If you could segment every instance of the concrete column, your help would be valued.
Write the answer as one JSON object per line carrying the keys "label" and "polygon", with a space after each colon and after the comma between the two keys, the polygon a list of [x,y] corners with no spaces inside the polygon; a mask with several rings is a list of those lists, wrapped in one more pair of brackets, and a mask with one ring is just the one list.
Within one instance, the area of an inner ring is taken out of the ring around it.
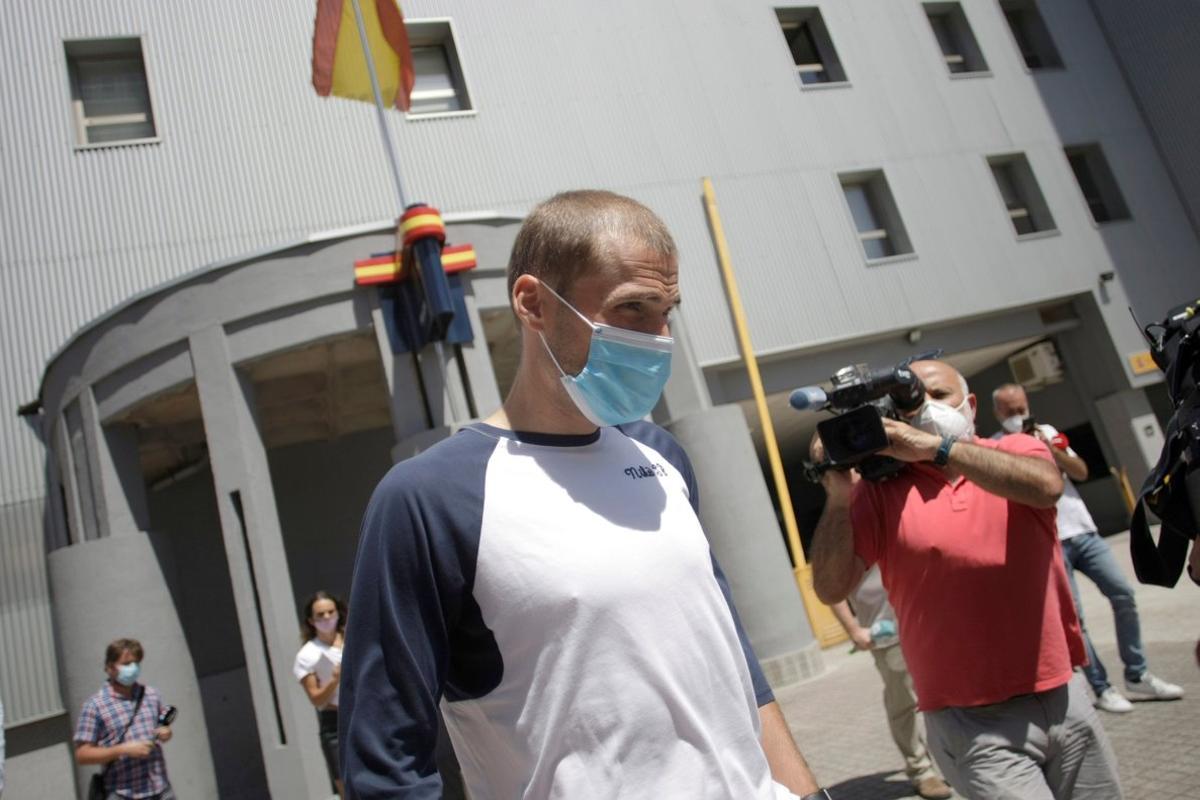
{"label": "concrete column", "polygon": [[149,516],[144,483],[139,460],[136,428],[129,425],[102,426],[92,389],[89,385],[80,393],[79,400],[83,433],[87,447],[88,463],[94,498],[98,533],[100,537],[119,535],[136,535],[149,528]]}
{"label": "concrete column", "polygon": [[[218,796],[201,696],[191,655],[164,576],[147,535],[119,535],[54,550],[47,558],[55,632],[57,636],[61,684],[72,723],[77,721],[83,701],[105,683],[104,660],[106,644],[119,637],[137,638],[144,646],[143,681],[159,690],[165,702],[180,708],[172,741],[163,745],[168,773],[179,800],[206,800]],[[96,767],[76,768],[77,784],[82,793]]]}
{"label": "concrete column", "polygon": [[59,474],[66,505],[68,544],[80,544],[85,538],[78,477],[76,473],[67,422],[64,416],[60,416],[55,422],[53,428],[54,445]]}
{"label": "concrete column", "polygon": [[417,354],[417,362],[432,418],[432,426],[436,427],[465,422],[472,418],[465,384],[456,359],[453,345],[442,343],[430,343]]}
{"label": "concrete column", "polygon": [[93,480],[94,471],[92,461],[95,448],[91,447],[81,409],[82,402],[78,400],[66,406],[63,417],[66,423],[67,445],[70,452],[69,462],[72,467],[72,484],[77,505],[78,516],[73,524],[78,541],[92,540],[100,536]]}
{"label": "concrete column", "polygon": [[1135,493],[1157,461],[1165,441],[1163,432],[1144,391],[1139,389],[1127,389],[1096,399],[1095,405],[1108,440],[1116,453],[1118,465],[1126,470]]}
{"label": "concrete column", "polygon": [[474,335],[474,341],[461,346],[462,358],[467,374],[467,380],[478,417],[486,417],[500,407],[502,400],[496,380],[495,373],[484,334],[483,324],[478,311],[478,303],[473,293],[468,290],[465,294],[465,302],[467,313]]}
{"label": "concrete column", "polygon": [[700,518],[712,548],[727,577],[741,619],[770,684],[777,689],[824,671],[819,646],[813,635],[745,418],[738,406],[725,405],[694,413],[667,425],[689,454],[699,484]]}
{"label": "concrete column", "polygon": [[273,798],[328,798],[329,782],[318,740],[315,714],[306,696],[296,686],[290,670],[297,646],[297,623],[295,603],[265,449],[255,417],[252,385],[238,375],[232,364],[224,331],[216,326],[191,336],[190,347],[212,467],[215,491],[240,628],[265,769]]}
{"label": "concrete column", "polygon": [[673,317],[670,328],[675,344],[672,361],[672,370],[661,400],[654,412],[654,419],[665,424],[666,420],[681,419],[692,414],[706,411],[713,406],[707,383],[694,355],[683,313],[679,312]]}
{"label": "concrete column", "polygon": [[430,427],[425,402],[421,394],[420,381],[413,355],[409,353],[396,355],[392,351],[377,293],[371,290],[369,297],[373,325],[388,388],[392,422],[396,441],[401,441],[412,435]]}

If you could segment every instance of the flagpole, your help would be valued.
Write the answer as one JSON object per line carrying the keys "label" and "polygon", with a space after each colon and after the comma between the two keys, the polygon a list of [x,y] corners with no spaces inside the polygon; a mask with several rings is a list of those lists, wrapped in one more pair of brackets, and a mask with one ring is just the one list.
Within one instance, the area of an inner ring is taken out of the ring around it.
{"label": "flagpole", "polygon": [[388,159],[402,213],[408,204],[397,157],[388,129],[379,81],[376,74],[375,65],[365,28],[365,23],[359,0],[352,0],[360,40],[366,61],[367,69],[373,93],[381,136]]}
{"label": "flagpole", "polygon": [[[365,23],[359,0],[351,0],[355,15],[356,23],[375,102],[376,114],[381,136],[388,159],[402,214],[408,205],[398,159],[389,131],[374,61],[365,28]],[[439,373],[443,384],[442,389],[450,405],[450,410],[455,421],[459,421],[461,416],[454,394],[448,385],[448,373],[443,343],[439,339],[433,342]]]}

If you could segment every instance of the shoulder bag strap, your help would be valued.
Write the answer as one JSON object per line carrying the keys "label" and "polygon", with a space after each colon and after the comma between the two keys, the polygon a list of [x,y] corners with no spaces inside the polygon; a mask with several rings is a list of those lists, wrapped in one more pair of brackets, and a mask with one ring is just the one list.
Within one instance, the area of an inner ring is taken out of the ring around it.
{"label": "shoulder bag strap", "polygon": [[[119,744],[123,741],[136,717],[146,693],[144,685],[137,699],[132,713],[129,719],[126,723],[116,743]],[[106,764],[101,774],[106,775],[117,759],[115,759]]]}

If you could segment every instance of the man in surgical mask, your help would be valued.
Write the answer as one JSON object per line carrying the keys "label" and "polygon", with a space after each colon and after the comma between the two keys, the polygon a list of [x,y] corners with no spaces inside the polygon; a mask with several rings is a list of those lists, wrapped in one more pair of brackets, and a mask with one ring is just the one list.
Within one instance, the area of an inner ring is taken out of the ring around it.
{"label": "man in surgical mask", "polygon": [[432,758],[440,706],[471,798],[594,797],[774,800],[824,797],[796,747],[735,612],[725,580],[700,528],[696,480],[684,451],[666,431],[646,421],[669,375],[673,343],[668,322],[680,299],[676,245],[660,218],[632,199],[601,190],[560,193],[533,209],[517,235],[508,269],[509,299],[522,333],[520,365],[503,408],[391,470],[376,490],[363,522],[342,663],[339,739],[348,798],[440,797],[441,783]]}
{"label": "man in surgical mask", "polygon": [[[975,438],[976,399],[961,374],[945,362],[921,361],[911,365],[926,387],[926,403],[909,421],[883,420],[890,444],[883,452],[910,465],[902,473],[884,482],[854,481],[851,473],[829,470],[822,479],[828,498],[814,535],[812,554],[814,589],[825,603],[844,601],[872,565],[878,564],[901,631],[903,651],[925,719],[930,752],[955,791],[968,798],[1039,800],[1106,800],[1122,797],[1112,748],[1074,668],[1087,659],[1057,538],[1054,507],[1063,490],[1062,476],[1044,445],[1029,436],[992,441]],[[814,444],[814,459],[822,456],[819,439]]]}
{"label": "man in surgical mask", "polygon": [[[1174,700],[1183,697],[1183,689],[1149,672],[1140,632],[1140,623],[1132,584],[1122,571],[1108,545],[1098,533],[1096,524],[1072,481],[1085,481],[1088,476],[1088,466],[1071,447],[1065,436],[1048,424],[1034,424],[1026,392],[1019,384],[1008,383],[993,391],[993,411],[1003,430],[993,438],[1027,432],[1044,443],[1063,473],[1065,489],[1057,505],[1057,525],[1064,561],[1082,624],[1082,611],[1074,575],[1078,571],[1089,577],[1109,601],[1113,611],[1119,653],[1124,665],[1125,688],[1130,698],[1138,700]],[[1112,713],[1125,713],[1133,710],[1133,704],[1109,683],[1106,670],[1084,629],[1084,637],[1089,657],[1084,673],[1096,696],[1096,707]]]}
{"label": "man in surgical mask", "polygon": [[138,640],[124,638],[113,641],[106,648],[104,670],[107,680],[100,690],[85,701],[78,719],[74,737],[76,762],[81,765],[101,765],[105,800],[132,798],[139,800],[174,800],[175,796],[167,776],[162,745],[172,737],[170,725],[159,723],[166,709],[157,690],[139,682],[144,651]]}

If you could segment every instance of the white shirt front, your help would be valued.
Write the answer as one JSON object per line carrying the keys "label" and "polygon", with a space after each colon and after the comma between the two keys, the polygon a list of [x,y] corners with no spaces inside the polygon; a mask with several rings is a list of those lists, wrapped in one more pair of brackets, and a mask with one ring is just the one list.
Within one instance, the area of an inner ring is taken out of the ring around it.
{"label": "white shirt front", "polygon": [[[323,642],[319,639],[315,638],[305,643],[297,654],[293,668],[293,673],[297,680],[301,681],[309,674],[317,675],[318,688],[323,687],[331,681],[334,665],[340,665],[342,658],[342,649]],[[337,708],[338,704],[339,689],[335,689],[331,697],[322,709]]]}

